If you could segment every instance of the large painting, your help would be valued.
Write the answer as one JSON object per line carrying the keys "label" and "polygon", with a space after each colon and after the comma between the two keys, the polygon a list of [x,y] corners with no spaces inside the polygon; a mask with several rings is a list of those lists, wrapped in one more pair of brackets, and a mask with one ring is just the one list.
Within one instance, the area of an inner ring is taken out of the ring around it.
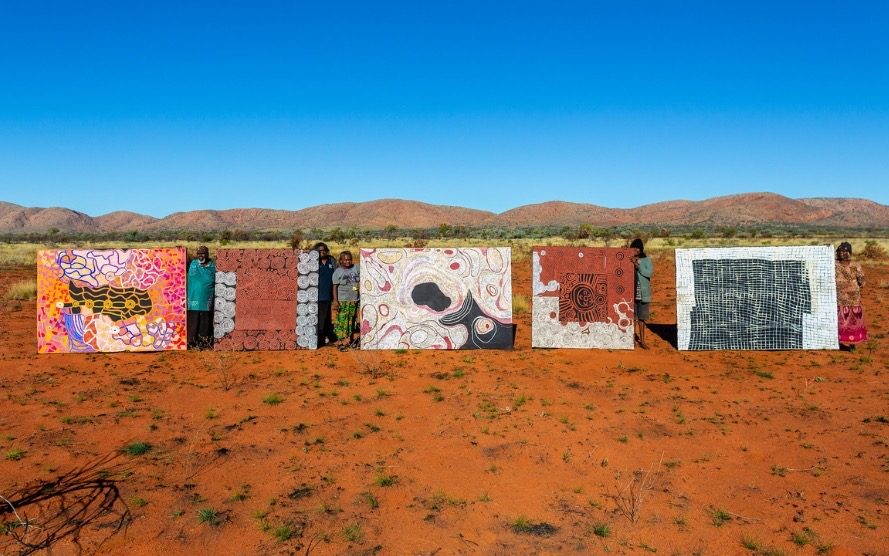
{"label": "large painting", "polygon": [[835,272],[833,250],[828,246],[804,246],[800,247],[769,247],[676,249],[678,346],[680,350],[767,350],[838,349]]}
{"label": "large painting", "polygon": [[609,248],[554,247],[533,247],[532,255],[532,347],[634,349],[634,266],[632,262],[633,251],[629,249]]}
{"label": "large painting", "polygon": [[87,249],[43,250],[37,254],[37,335],[38,353],[146,351],[183,350],[186,346],[185,303],[185,250],[180,248],[162,249],[115,249],[109,250]]}
{"label": "large painting", "polygon": [[296,251],[288,249],[222,249],[217,252],[214,312],[214,349],[224,351],[313,349],[317,348],[318,298],[318,253],[314,251]]}
{"label": "large painting", "polygon": [[446,248],[402,249],[383,248],[360,250],[361,271],[360,304],[362,349],[481,349],[512,348],[514,339],[514,326],[512,322],[511,254],[510,248]]}

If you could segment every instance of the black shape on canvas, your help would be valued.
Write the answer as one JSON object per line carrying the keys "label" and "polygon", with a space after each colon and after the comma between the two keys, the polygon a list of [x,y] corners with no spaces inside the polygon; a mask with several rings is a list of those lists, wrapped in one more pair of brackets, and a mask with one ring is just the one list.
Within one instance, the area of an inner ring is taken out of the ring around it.
{"label": "black shape on canvas", "polygon": [[511,324],[505,324],[487,315],[473,298],[470,291],[460,309],[442,317],[438,320],[442,325],[449,326],[461,325],[465,326],[469,334],[469,339],[458,349],[507,349],[513,347],[515,332],[515,326]]}
{"label": "black shape on canvas", "polygon": [[412,299],[417,305],[426,306],[437,312],[440,312],[448,308],[452,302],[450,298],[444,294],[436,283],[430,282],[425,282],[415,285],[411,293]]}
{"label": "black shape on canvas", "polygon": [[692,261],[695,287],[695,305],[690,314],[691,324],[689,350],[719,350],[723,349],[760,350],[802,349],[803,345],[803,316],[811,312],[811,300],[810,285],[804,261],[794,260],[771,261],[759,259],[711,259]]}

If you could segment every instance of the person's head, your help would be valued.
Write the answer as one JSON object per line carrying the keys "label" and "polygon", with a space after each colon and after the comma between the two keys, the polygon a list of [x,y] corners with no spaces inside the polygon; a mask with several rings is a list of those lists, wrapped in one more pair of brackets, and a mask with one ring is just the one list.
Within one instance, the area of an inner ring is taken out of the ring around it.
{"label": "person's head", "polygon": [[326,243],[322,242],[317,242],[312,249],[318,252],[321,260],[325,261],[329,255],[329,249]]}
{"label": "person's head", "polygon": [[203,246],[199,246],[196,252],[197,259],[202,263],[206,263],[209,259],[209,251],[206,246],[202,245]]}
{"label": "person's head", "polygon": [[339,254],[338,261],[339,266],[346,268],[351,268],[353,265],[353,257],[351,251],[345,250],[347,251],[343,251]]}
{"label": "person's head", "polygon": [[639,238],[635,238],[630,244],[630,248],[636,250],[637,256],[641,258],[646,256],[644,252],[644,246],[643,241]]}
{"label": "person's head", "polygon": [[838,260],[848,260],[851,258],[852,250],[852,245],[848,242],[842,242],[837,248],[836,252],[836,256]]}

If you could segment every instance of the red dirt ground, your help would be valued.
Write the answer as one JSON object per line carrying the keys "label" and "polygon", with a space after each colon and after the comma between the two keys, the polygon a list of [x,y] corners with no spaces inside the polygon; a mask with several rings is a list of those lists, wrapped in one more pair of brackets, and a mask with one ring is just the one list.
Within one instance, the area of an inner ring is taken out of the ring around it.
{"label": "red dirt ground", "polygon": [[[515,351],[437,352],[279,352],[218,354],[205,352],[36,356],[34,302],[6,302],[0,309],[0,400],[0,494],[16,503],[19,516],[41,527],[30,531],[26,540],[37,543],[58,532],[51,554],[211,554],[632,554],[889,554],[889,391],[885,378],[889,363],[885,338],[889,301],[873,279],[863,298],[873,340],[855,352],[678,352],[674,347],[675,298],[672,259],[656,256],[652,322],[661,324],[649,339],[650,349],[633,351],[530,350],[530,315],[520,315]],[[34,276],[31,268],[0,270],[0,296],[14,282]],[[514,293],[530,296],[529,272],[514,271]],[[8,531],[0,536],[0,552],[16,555],[21,548]],[[142,456],[120,452],[134,441],[151,444]],[[0,516],[12,533],[23,533],[8,510]],[[124,528],[114,527],[118,514],[101,511],[101,503],[124,515]],[[93,471],[57,478],[91,463]],[[22,503],[28,492],[43,499]],[[882,268],[864,267],[874,278]]]}

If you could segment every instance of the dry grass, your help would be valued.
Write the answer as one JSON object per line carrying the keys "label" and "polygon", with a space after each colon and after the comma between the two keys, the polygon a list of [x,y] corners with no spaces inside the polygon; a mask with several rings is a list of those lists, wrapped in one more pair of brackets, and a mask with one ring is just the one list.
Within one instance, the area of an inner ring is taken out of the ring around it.
{"label": "dry grass", "polygon": [[[231,241],[223,246],[218,240],[209,242],[187,241],[156,241],[141,243],[115,241],[99,243],[77,242],[67,244],[13,243],[0,243],[0,266],[25,266],[35,264],[37,251],[44,249],[83,248],[115,248],[186,247],[192,254],[199,245],[208,245],[212,255],[216,250],[224,248],[289,248],[289,240],[267,241]],[[532,247],[540,246],[624,247],[628,242],[618,237],[608,242],[600,239],[584,240],[571,240],[560,237],[538,239],[525,239],[435,238],[424,240],[425,246],[432,248],[455,247],[508,247],[512,249],[512,263],[515,267],[530,262]],[[833,236],[815,236],[805,238],[783,237],[761,238],[689,238],[679,237],[653,238],[646,242],[646,251],[654,255],[672,255],[674,248],[771,246],[792,245],[835,245],[844,239]],[[359,248],[401,248],[416,245],[416,239],[406,238],[380,239],[365,241],[326,242],[334,254],[347,249],[357,255]],[[885,252],[889,247],[889,239],[856,238],[848,240],[853,244],[853,252],[863,257],[866,246],[870,246],[870,252]],[[889,259],[873,259],[882,264],[889,264]],[[314,243],[315,239],[308,239],[308,243]]]}
{"label": "dry grass", "polygon": [[527,296],[519,294],[513,296],[512,309],[514,315],[526,314],[529,310],[529,301]]}
{"label": "dry grass", "polygon": [[36,280],[31,279],[13,283],[9,289],[4,295],[4,299],[9,300],[34,300],[36,297],[37,287]]}

